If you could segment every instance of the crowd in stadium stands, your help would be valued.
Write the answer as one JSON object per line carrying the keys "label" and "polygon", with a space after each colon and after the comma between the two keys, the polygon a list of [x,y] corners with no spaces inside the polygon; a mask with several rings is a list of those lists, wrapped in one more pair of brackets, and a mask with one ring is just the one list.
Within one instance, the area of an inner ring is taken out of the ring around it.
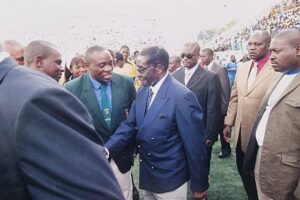
{"label": "crowd in stadium stands", "polygon": [[291,2],[288,6],[285,1],[280,2],[282,3],[276,5],[271,9],[269,13],[261,18],[257,19],[256,22],[249,27],[245,27],[239,32],[234,35],[228,37],[220,36],[214,40],[214,50],[217,51],[240,50],[244,49],[248,40],[251,34],[256,30],[265,30],[269,31],[272,36],[279,32],[283,29],[297,27],[295,28],[300,28],[300,4],[296,1]]}

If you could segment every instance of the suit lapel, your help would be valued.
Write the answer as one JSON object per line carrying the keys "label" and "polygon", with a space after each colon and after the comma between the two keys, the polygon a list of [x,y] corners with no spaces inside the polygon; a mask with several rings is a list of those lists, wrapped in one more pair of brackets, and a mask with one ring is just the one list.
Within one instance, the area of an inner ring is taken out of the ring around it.
{"label": "suit lapel", "polygon": [[248,90],[248,78],[251,68],[252,64],[253,66],[253,62],[250,61],[246,64],[248,65],[243,65],[239,67],[241,67],[241,71],[239,72],[243,75],[241,75],[239,81],[241,85],[242,93],[245,94],[249,93]]}
{"label": "suit lapel", "polygon": [[195,71],[192,76],[188,82],[186,86],[189,88],[190,88],[193,83],[199,79],[202,79],[199,77],[201,77],[203,73],[200,73],[205,70],[206,69],[204,69],[201,67],[197,66],[196,70]]}
{"label": "suit lapel", "polygon": [[162,107],[165,105],[168,100],[166,94],[171,81],[171,78],[168,74],[165,80],[158,91],[157,95],[156,96],[146,114],[141,128],[145,127],[148,128],[153,121],[157,116]]}
{"label": "suit lapel", "polygon": [[178,73],[178,79],[177,79],[180,83],[184,84],[185,74],[184,67],[182,67]]}
{"label": "suit lapel", "polygon": [[111,125],[110,129],[113,130],[116,125],[115,123],[117,118],[118,118],[118,113],[121,113],[119,112],[120,106],[120,95],[121,91],[120,90],[120,86],[119,84],[114,77],[115,76],[113,73],[112,84],[111,90],[112,94],[112,118]]}
{"label": "suit lapel", "polygon": [[142,124],[143,120],[144,122],[144,117],[146,105],[148,92],[149,87],[142,87],[138,93],[136,99],[137,99],[136,102],[136,117],[137,115],[136,119],[138,120],[138,124]]}
{"label": "suit lapel", "polygon": [[84,78],[83,85],[83,97],[85,101],[90,108],[90,111],[94,113],[96,117],[98,122],[109,131],[109,130],[101,112],[98,101],[95,94],[91,83],[89,79],[88,73],[86,73],[83,78]]}
{"label": "suit lapel", "polygon": [[300,85],[300,73],[298,73],[294,79],[284,91],[280,97],[277,103],[284,97],[292,91],[298,86]]}
{"label": "suit lapel", "polygon": [[[269,60],[258,74],[253,84],[248,92],[249,93],[258,86],[259,86],[259,84],[265,80],[270,74],[273,70],[273,68],[271,66],[270,60]],[[249,71],[250,73],[250,70]]]}

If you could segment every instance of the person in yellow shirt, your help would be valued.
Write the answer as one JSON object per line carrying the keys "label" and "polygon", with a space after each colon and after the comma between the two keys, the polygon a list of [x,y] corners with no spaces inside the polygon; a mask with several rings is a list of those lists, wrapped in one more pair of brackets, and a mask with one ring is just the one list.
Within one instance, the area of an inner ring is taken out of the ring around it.
{"label": "person in yellow shirt", "polygon": [[141,85],[141,84],[137,78],[136,80],[137,72],[137,68],[135,64],[128,59],[130,55],[130,50],[128,46],[124,45],[120,47],[120,53],[123,54],[124,60],[124,66],[122,67],[122,71],[127,75],[133,78],[135,85],[136,89],[138,89]]}

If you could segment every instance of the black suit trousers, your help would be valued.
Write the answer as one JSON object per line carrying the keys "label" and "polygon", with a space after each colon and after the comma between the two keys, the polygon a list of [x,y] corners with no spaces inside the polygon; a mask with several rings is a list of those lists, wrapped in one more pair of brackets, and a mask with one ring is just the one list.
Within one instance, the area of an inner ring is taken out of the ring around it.
{"label": "black suit trousers", "polygon": [[238,142],[236,148],[236,161],[237,167],[245,189],[249,200],[258,200],[258,198],[256,186],[254,175],[251,175],[243,173],[243,166],[244,162],[245,154],[242,150],[241,145],[241,135],[239,132],[239,137]]}

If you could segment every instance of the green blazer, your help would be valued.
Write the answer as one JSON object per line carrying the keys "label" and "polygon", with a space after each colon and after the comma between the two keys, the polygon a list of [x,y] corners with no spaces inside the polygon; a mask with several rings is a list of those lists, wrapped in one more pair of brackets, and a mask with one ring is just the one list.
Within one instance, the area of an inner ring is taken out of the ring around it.
{"label": "green blazer", "polygon": [[[112,83],[111,87],[112,93],[112,119],[110,128],[105,124],[104,118],[92,86],[92,84],[89,78],[89,72],[80,77],[66,83],[65,88],[75,95],[85,105],[89,112],[92,117],[94,126],[96,130],[100,135],[105,143],[115,131],[126,118],[131,105],[135,98],[136,92],[132,78],[130,77],[114,73],[113,72],[112,79]],[[113,158],[122,173],[127,172],[130,168],[133,163],[133,154],[134,146],[132,143],[126,150],[119,155]]]}

